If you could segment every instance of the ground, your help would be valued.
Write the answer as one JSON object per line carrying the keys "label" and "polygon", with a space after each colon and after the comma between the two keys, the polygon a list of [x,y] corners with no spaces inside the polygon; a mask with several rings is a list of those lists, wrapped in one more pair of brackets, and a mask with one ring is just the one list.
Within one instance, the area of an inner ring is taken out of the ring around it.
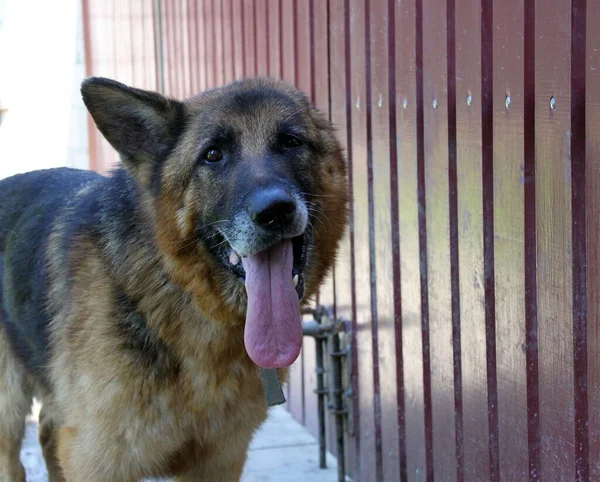
{"label": "ground", "polygon": [[[328,453],[328,468],[323,470],[318,468],[318,445],[313,436],[302,426],[295,421],[286,410],[280,407],[275,407],[270,410],[269,418],[257,433],[251,445],[248,459],[241,482],[296,482],[300,481],[323,482],[333,482],[337,481],[336,460]],[[21,459],[27,471],[27,482],[47,482],[47,476],[40,447],[37,441],[37,428],[36,415],[38,408],[34,406],[34,416],[28,420],[26,436],[21,453]]]}

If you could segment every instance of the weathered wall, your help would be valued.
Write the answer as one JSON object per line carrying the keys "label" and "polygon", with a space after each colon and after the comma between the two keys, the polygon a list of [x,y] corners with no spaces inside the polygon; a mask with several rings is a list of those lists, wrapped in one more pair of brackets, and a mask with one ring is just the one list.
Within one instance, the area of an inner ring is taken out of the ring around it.
{"label": "weathered wall", "polygon": [[[245,76],[270,74],[292,80],[331,116],[347,149],[354,202],[351,230],[345,239],[335,272],[322,291],[319,302],[333,307],[354,326],[356,437],[347,437],[348,463],[358,480],[600,480],[600,321],[599,317],[600,191],[600,80],[599,73],[600,3],[581,0],[305,0],[105,1],[88,0],[90,71],[180,97]],[[289,410],[315,431],[314,343],[308,340],[302,356],[292,371]],[[95,167],[104,168],[113,158],[98,150]]]}

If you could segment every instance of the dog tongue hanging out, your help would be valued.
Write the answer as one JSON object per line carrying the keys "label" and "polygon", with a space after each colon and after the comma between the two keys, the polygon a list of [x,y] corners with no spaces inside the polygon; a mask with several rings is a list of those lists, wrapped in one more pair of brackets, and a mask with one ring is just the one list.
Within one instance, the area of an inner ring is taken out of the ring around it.
{"label": "dog tongue hanging out", "polygon": [[290,366],[298,357],[302,344],[302,332],[300,310],[298,297],[291,274],[293,263],[293,249],[291,241],[284,241],[270,249],[242,259],[246,275],[245,283],[248,297],[248,301],[245,331],[245,345],[251,359],[258,365],[264,368],[278,368]]}

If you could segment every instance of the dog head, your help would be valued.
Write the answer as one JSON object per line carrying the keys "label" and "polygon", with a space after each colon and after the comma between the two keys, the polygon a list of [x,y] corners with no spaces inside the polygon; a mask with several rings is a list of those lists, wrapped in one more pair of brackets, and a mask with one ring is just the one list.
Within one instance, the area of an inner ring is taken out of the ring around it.
{"label": "dog head", "polygon": [[[150,210],[157,241],[177,281],[196,296],[198,304],[214,319],[228,321],[246,318],[246,336],[256,323],[275,317],[288,319],[293,328],[271,323],[260,336],[279,336],[273,330],[299,330],[298,299],[307,300],[313,295],[335,260],[335,253],[347,223],[348,194],[345,161],[329,121],[299,91],[284,82],[272,79],[247,79],[219,88],[181,102],[153,93],[131,88],[107,79],[89,78],[82,85],[83,100],[103,135],[119,153],[125,166],[135,179]],[[296,304],[292,304],[290,291],[296,295]],[[263,360],[263,366],[277,364]]]}

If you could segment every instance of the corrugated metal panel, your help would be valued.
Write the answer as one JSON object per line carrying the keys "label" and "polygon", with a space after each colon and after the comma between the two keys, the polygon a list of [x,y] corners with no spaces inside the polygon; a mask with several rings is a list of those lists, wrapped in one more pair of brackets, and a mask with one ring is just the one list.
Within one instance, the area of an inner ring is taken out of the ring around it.
{"label": "corrugated metal panel", "polygon": [[[507,1],[475,0],[223,0],[129,0],[125,2],[84,0],[89,74],[110,76],[143,88],[160,89],[178,98],[246,76],[269,74],[294,82],[330,115],[347,150],[353,199],[351,228],[343,242],[335,275],[325,283],[318,301],[353,323],[355,436],[346,439],[347,466],[358,480],[600,480],[600,324],[599,171],[600,81],[596,48],[600,33],[600,6],[584,0]],[[307,340],[302,356],[291,371],[288,410],[317,433],[313,340]],[[116,158],[96,133],[90,136],[95,169],[105,170]]]}
{"label": "corrugated metal panel", "polygon": [[[83,5],[85,36],[85,53],[87,74],[112,78],[136,87],[155,90],[160,86],[155,38],[156,3],[148,0],[110,0],[106,1],[82,0]],[[112,148],[98,133],[90,118],[89,125],[90,163],[93,170],[106,171],[119,159]]]}

